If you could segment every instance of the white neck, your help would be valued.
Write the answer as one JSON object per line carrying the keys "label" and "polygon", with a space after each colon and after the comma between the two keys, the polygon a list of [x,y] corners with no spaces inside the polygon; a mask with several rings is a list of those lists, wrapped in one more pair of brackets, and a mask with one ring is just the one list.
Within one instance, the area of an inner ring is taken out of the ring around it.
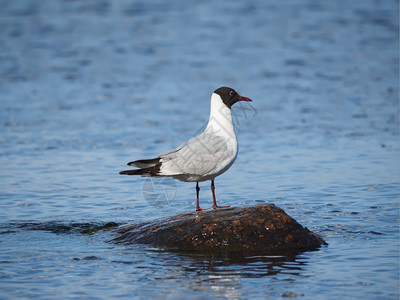
{"label": "white neck", "polygon": [[232,121],[231,109],[226,106],[223,102],[221,98],[218,94],[213,93],[211,98],[211,102],[210,117],[207,127],[204,131],[209,131],[217,135],[236,138]]}

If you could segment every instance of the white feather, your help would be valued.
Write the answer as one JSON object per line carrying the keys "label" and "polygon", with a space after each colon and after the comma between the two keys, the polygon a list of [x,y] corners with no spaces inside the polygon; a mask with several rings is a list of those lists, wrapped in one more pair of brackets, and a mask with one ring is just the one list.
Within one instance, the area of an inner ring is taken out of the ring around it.
{"label": "white feather", "polygon": [[218,94],[213,93],[211,99],[211,106],[209,122],[205,130],[199,135],[187,141],[174,150],[159,155],[161,165],[159,175],[164,176],[170,176],[183,181],[203,181],[213,179],[228,170],[235,160],[237,155],[238,149],[237,141],[232,120],[231,110],[223,102],[221,98]]}

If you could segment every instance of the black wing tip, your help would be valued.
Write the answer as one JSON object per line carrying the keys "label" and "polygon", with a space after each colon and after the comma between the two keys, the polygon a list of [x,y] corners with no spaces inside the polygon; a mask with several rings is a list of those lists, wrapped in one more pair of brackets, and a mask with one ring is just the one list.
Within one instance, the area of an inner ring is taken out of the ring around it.
{"label": "black wing tip", "polygon": [[137,169],[133,170],[128,170],[120,171],[119,174],[122,175],[143,175],[142,173],[142,169]]}
{"label": "black wing tip", "polygon": [[155,157],[157,158],[149,159],[145,159],[133,161],[129,162],[128,165],[143,164],[155,165],[160,162],[160,157]]}
{"label": "black wing tip", "polygon": [[160,171],[161,163],[159,163],[154,166],[146,168],[129,170],[120,171],[119,174],[122,175],[133,175],[152,176],[158,176]]}
{"label": "black wing tip", "polygon": [[119,174],[122,175],[133,175],[133,172],[131,172],[136,170],[123,170],[125,171],[120,171]]}

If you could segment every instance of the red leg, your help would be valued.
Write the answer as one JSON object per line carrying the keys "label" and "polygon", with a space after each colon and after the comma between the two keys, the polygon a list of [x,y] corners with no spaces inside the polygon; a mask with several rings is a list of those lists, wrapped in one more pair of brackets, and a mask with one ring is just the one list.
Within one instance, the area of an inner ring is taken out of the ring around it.
{"label": "red leg", "polygon": [[204,209],[200,208],[199,203],[199,192],[200,190],[198,182],[196,184],[196,188],[197,200],[196,211],[202,211],[207,209]]}
{"label": "red leg", "polygon": [[211,188],[213,199],[213,209],[223,208],[227,208],[231,206],[227,205],[229,206],[218,206],[216,202],[215,190],[214,181],[213,179],[211,182]]}

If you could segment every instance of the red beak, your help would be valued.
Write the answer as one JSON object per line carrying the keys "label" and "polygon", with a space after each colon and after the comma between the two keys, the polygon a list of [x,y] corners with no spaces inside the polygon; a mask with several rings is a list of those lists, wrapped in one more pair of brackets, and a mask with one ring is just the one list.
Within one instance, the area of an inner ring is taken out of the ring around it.
{"label": "red beak", "polygon": [[253,101],[249,98],[240,96],[238,99],[240,100],[238,101],[248,101],[252,102]]}

